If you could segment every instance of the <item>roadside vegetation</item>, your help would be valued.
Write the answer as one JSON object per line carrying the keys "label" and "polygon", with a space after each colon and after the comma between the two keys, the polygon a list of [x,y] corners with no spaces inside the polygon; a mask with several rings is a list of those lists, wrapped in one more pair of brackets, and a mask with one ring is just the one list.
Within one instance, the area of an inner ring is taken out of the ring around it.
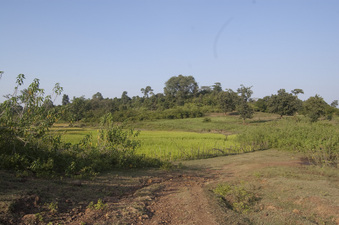
{"label": "roadside vegetation", "polygon": [[286,151],[299,152],[303,153],[310,163],[321,166],[330,166],[337,167],[339,162],[339,131],[338,126],[327,122],[311,123],[292,118],[281,120],[265,124],[264,126],[255,127],[250,127],[236,137],[240,144],[252,146],[253,150],[263,150],[273,148],[280,149]]}

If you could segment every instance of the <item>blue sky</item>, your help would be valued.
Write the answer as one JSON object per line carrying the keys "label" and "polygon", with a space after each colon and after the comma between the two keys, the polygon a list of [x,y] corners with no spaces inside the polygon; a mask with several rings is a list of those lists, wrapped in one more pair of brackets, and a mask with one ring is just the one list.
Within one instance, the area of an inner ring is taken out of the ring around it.
{"label": "blue sky", "polygon": [[39,78],[42,86],[49,94],[55,83],[59,82],[70,98],[83,96],[89,98],[98,91],[106,98],[120,97],[123,91],[127,91],[129,96],[142,95],[140,89],[150,85],[156,93],[163,92],[164,84],[170,77],[180,75],[193,75],[200,86],[208,86],[220,81],[223,89],[230,88],[235,90],[242,84],[253,87],[253,97],[259,98],[276,93],[278,89],[285,88],[288,92],[295,88],[302,88],[306,94],[299,97],[304,100],[318,93],[329,103],[339,98],[339,0],[333,0],[152,0],[0,0],[0,70],[5,72],[0,82],[0,96],[12,93],[17,75],[21,73],[26,74],[26,85],[35,78]]}

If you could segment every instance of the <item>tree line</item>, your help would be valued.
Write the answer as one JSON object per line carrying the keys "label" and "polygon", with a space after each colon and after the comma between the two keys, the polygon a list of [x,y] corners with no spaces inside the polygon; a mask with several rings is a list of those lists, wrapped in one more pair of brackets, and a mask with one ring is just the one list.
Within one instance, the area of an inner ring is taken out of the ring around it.
{"label": "tree line", "polygon": [[[178,75],[172,77],[166,81],[163,93],[155,93],[150,85],[140,89],[142,95],[130,97],[126,91],[122,92],[121,97],[110,98],[106,98],[99,92],[95,93],[90,99],[83,96],[70,99],[67,94],[63,94],[62,99],[62,104],[57,106],[53,105],[53,99],[47,98],[43,104],[44,108],[56,110],[60,115],[61,120],[65,122],[72,123],[80,122],[97,124],[102,116],[108,113],[112,114],[115,121],[137,121],[157,119],[177,119],[201,117],[207,113],[219,112],[220,113],[237,113],[244,121],[253,116],[254,112],[263,112],[279,114],[281,117],[301,114],[309,117],[312,122],[316,121],[320,118],[332,119],[333,115],[338,112],[338,100],[334,100],[330,105],[324,101],[324,99],[318,95],[313,96],[305,101],[300,100],[298,96],[304,93],[302,89],[294,89],[289,92],[284,89],[278,90],[276,94],[257,99],[252,98],[252,87],[246,87],[242,84],[236,91],[228,88],[223,89],[221,83],[217,82],[210,86],[203,86],[199,87],[198,84],[193,76]],[[29,89],[20,90],[24,95]]]}
{"label": "tree line", "polygon": [[111,113],[116,121],[135,120],[139,121],[153,119],[178,119],[185,118],[200,117],[207,113],[218,112],[227,113],[234,112],[238,113],[243,120],[252,117],[254,112],[263,112],[279,114],[281,117],[302,114],[308,117],[313,123],[322,117],[331,119],[334,113],[338,113],[338,100],[334,100],[330,105],[324,101],[324,99],[318,95],[311,97],[305,101],[300,100],[298,96],[304,93],[302,89],[295,89],[288,92],[284,89],[278,90],[276,94],[257,99],[252,98],[252,87],[246,87],[242,84],[237,90],[227,89],[223,90],[221,83],[217,82],[210,86],[203,86],[199,87],[193,76],[186,76],[180,75],[172,77],[166,81],[163,93],[154,93],[152,87],[148,86],[140,89],[142,96],[136,96],[130,97],[125,90],[120,97],[111,98],[104,98],[99,91],[88,100],[84,96],[71,98],[65,93],[62,98],[62,106],[57,106],[63,113],[62,120],[69,122],[97,122],[99,118],[107,113]]}

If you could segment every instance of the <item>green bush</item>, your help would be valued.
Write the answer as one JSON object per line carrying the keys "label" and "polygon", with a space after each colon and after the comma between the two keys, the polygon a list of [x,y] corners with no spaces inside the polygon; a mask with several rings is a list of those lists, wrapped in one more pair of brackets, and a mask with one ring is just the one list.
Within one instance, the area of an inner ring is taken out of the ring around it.
{"label": "green bush", "polygon": [[250,210],[252,205],[256,202],[257,199],[254,193],[246,189],[244,185],[243,184],[237,185],[233,185],[225,183],[226,184],[220,184],[214,189],[213,190],[214,193],[221,197],[221,199],[225,202],[228,207],[229,208],[239,213],[246,213]]}

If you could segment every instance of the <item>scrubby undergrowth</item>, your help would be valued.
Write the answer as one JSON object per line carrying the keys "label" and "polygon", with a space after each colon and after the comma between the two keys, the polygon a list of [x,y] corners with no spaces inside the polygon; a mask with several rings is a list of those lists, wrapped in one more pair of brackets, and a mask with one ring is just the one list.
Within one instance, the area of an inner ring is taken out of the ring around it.
{"label": "scrubby undergrowth", "polygon": [[255,150],[260,150],[272,148],[277,148],[282,150],[302,152],[308,158],[311,163],[323,166],[332,166],[337,167],[339,158],[339,131],[338,127],[327,122],[312,123],[294,119],[294,117],[268,123],[262,126],[250,127],[237,136],[237,140],[243,145],[251,146]]}

